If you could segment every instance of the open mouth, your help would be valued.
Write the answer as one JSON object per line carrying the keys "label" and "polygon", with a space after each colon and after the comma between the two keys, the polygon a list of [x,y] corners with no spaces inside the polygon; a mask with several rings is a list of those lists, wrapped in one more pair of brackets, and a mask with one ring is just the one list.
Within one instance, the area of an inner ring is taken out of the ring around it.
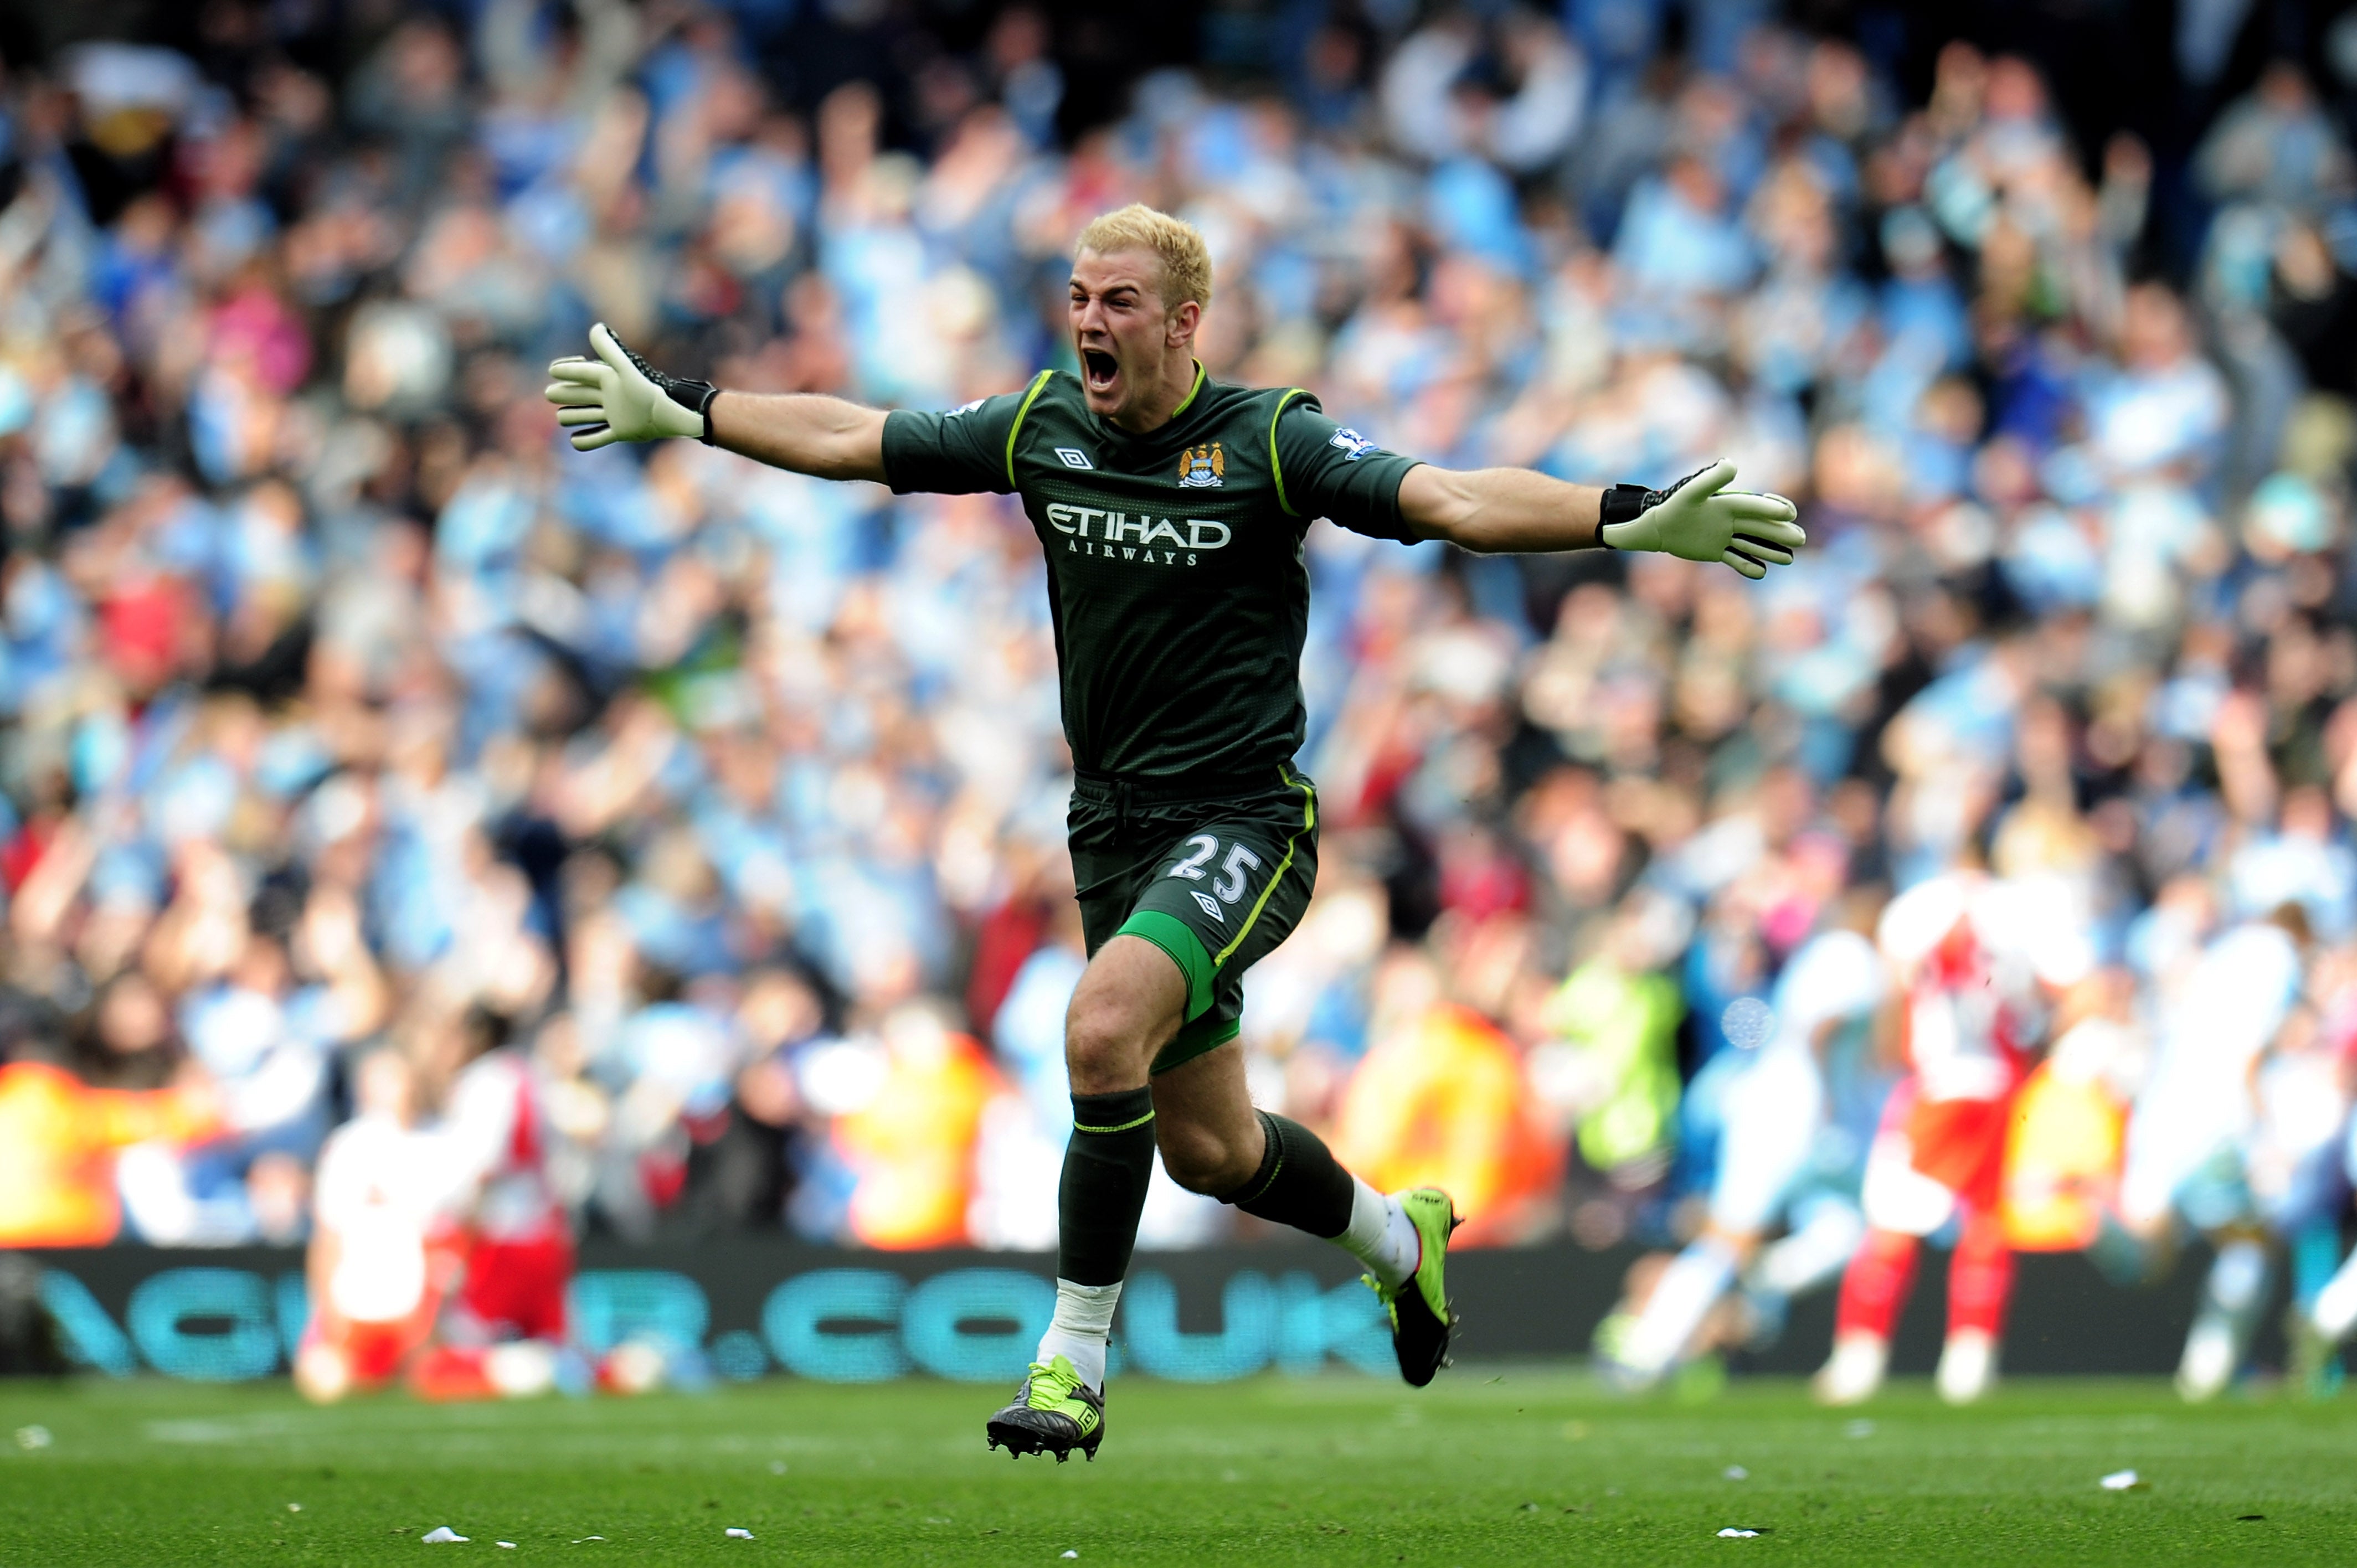
{"label": "open mouth", "polygon": [[1092,392],[1102,393],[1110,391],[1117,378],[1119,364],[1113,355],[1103,350],[1083,348],[1080,353],[1086,387]]}

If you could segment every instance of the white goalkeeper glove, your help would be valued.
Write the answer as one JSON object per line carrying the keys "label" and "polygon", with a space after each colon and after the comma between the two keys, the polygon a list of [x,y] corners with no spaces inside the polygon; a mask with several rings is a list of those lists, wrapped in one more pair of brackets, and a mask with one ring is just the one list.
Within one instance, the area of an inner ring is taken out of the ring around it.
{"label": "white goalkeeper glove", "polygon": [[1807,542],[1792,501],[1772,494],[1727,490],[1736,472],[1734,464],[1723,460],[1658,491],[1633,485],[1616,485],[1604,492],[1599,540],[1612,549],[1659,552],[1698,562],[1722,562],[1750,579],[1764,577],[1768,565],[1791,564],[1793,551]]}
{"label": "white goalkeeper glove", "polygon": [[571,431],[570,443],[577,450],[589,452],[615,442],[683,437],[712,443],[709,408],[718,391],[711,382],[670,376],[656,370],[621,342],[602,322],[592,327],[588,337],[597,358],[565,357],[548,367],[554,381],[544,390],[547,401],[558,406],[557,423]]}

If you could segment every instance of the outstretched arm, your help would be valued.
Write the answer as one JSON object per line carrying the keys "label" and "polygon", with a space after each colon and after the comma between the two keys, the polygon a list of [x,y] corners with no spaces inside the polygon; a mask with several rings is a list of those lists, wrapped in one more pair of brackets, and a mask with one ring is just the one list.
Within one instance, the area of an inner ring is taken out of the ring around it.
{"label": "outstretched arm", "polygon": [[883,456],[885,412],[819,393],[770,395],[729,392],[716,395],[710,408],[714,444],[769,465],[826,478],[887,482]]}
{"label": "outstretched arm", "polygon": [[1457,471],[1420,464],[1402,478],[1398,498],[1401,515],[1422,537],[1442,539],[1476,553],[1544,553],[1596,547],[1661,552],[1700,562],[1722,562],[1749,578],[1763,577],[1769,564],[1788,564],[1805,540],[1793,503],[1782,497],[1727,489],[1736,468],[1724,460],[1658,492],[1628,484],[1605,489],[1570,484],[1517,467]]}
{"label": "outstretched arm", "polygon": [[648,364],[601,323],[592,328],[589,338],[597,358],[570,357],[552,362],[546,395],[576,450],[590,451],[618,441],[641,441],[673,437],[700,439],[772,466],[826,478],[884,481],[883,412],[820,394],[764,395],[720,391],[708,382],[669,376]]}
{"label": "outstretched arm", "polygon": [[1602,488],[1570,484],[1528,469],[1511,467],[1450,471],[1427,463],[1411,468],[1400,482],[1399,503],[1402,515],[1424,539],[1440,538],[1474,553],[1550,553],[1598,547]]}

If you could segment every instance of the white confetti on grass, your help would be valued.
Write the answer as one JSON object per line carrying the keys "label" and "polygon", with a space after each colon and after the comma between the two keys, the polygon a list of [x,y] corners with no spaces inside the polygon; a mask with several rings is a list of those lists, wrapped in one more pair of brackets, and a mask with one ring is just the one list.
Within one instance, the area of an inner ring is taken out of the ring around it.
{"label": "white confetti on grass", "polygon": [[36,1423],[18,1427],[15,1433],[15,1441],[20,1449],[29,1452],[48,1448],[52,1444],[54,1437],[46,1426]]}
{"label": "white confetti on grass", "polygon": [[1758,1537],[1760,1532],[1752,1529],[1735,1527],[1726,1527],[1717,1532],[1717,1538],[1729,1539],[1746,1539]]}
{"label": "white confetti on grass", "polygon": [[2105,1490],[2123,1491],[2136,1489],[2147,1489],[2148,1485],[2141,1479],[2135,1469],[2129,1468],[2110,1473],[2101,1477],[2099,1484]]}
{"label": "white confetti on grass", "polygon": [[755,1539],[753,1533],[748,1530],[737,1527],[728,1527],[725,1532],[726,1538],[732,1539],[751,1540]]}
{"label": "white confetti on grass", "polygon": [[1739,1465],[1732,1465],[1726,1467],[1722,1473],[1724,1478],[1730,1481],[1742,1481],[1749,1478],[1749,1473],[1747,1468]]}
{"label": "white confetti on grass", "polygon": [[511,1550],[518,1549],[515,1542],[505,1541],[495,1541],[494,1545],[500,1548]]}
{"label": "white confetti on grass", "polygon": [[1060,1554],[1062,1559],[1077,1559],[1079,1555],[1076,1550],[1068,1550]]}
{"label": "white confetti on grass", "polygon": [[298,1502],[290,1502],[285,1505],[287,1512],[294,1513],[300,1513],[303,1509],[303,1506]]}
{"label": "white confetti on grass", "polygon": [[421,1543],[432,1544],[449,1543],[467,1543],[470,1539],[459,1534],[446,1525],[438,1527],[420,1537]]}

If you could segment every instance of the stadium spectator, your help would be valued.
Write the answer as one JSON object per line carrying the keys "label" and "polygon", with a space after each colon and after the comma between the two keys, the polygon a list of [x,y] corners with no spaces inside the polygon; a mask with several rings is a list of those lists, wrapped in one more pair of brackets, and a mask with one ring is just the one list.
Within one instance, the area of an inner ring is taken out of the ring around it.
{"label": "stadium spectator", "polygon": [[1534,1057],[1546,1102],[1570,1123],[1572,1146],[1587,1169],[1622,1192],[1641,1191],[1663,1178],[1674,1151],[1675,1113],[1679,1097],[1675,1035],[1684,1009],[1674,982],[1662,970],[1678,937],[1674,915],[1652,900],[1631,899],[1618,915],[1599,951],[1573,972],[1545,1003],[1544,1019],[1550,1039]]}
{"label": "stadium spectator", "polygon": [[48,1059],[25,1021],[12,1020],[19,1032],[0,1069],[0,1235],[10,1247],[104,1245],[115,1240],[122,1218],[114,1183],[117,1153],[155,1140],[182,1144],[201,1137],[218,1125],[218,1100],[201,1079],[149,1090],[91,1089],[64,1062]]}
{"label": "stadium spectator", "polygon": [[1470,1242],[1512,1240],[1529,1235],[1550,1213],[1562,1153],[1544,1133],[1523,1082],[1515,1046],[1481,1015],[1448,996],[1439,974],[1425,954],[1405,949],[1388,956],[1374,980],[1368,1053],[1346,1089],[1335,1130],[1336,1157],[1384,1190],[1435,1185],[1452,1194]]}
{"label": "stadium spectator", "polygon": [[966,1240],[975,1149],[983,1114],[1000,1089],[1000,1079],[974,1039],[950,1028],[929,1008],[907,1004],[885,1018],[879,1030],[880,1071],[865,1103],[835,1119],[834,1148],[853,1176],[845,1219],[849,1236],[866,1245],[901,1250],[959,1244]]}

